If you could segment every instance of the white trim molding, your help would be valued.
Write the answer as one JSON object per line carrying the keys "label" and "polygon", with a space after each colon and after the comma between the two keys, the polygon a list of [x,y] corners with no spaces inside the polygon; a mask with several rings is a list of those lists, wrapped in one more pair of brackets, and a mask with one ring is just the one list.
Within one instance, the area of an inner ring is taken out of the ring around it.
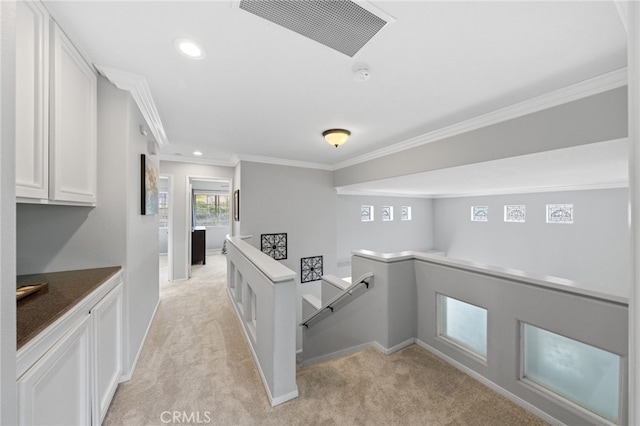
{"label": "white trim molding", "polygon": [[621,23],[624,28],[624,29],[628,34],[628,13],[627,0],[613,0],[621,20]]}
{"label": "white trim molding", "polygon": [[627,68],[625,67],[543,95],[446,127],[412,138],[404,141],[334,165],[331,170],[336,170],[351,166],[440,140],[520,117],[611,90],[627,85]]}
{"label": "white trim molding", "polygon": [[[123,371],[119,381],[121,383],[131,380],[133,376],[136,367],[142,351],[145,344],[150,331],[150,329],[155,319],[158,308],[160,304],[160,299],[156,304],[150,320],[142,340],[136,354],[135,358],[130,366],[123,365]],[[125,328],[127,331],[130,329],[130,325],[125,323]],[[126,322],[130,321],[127,317]],[[127,340],[128,338],[128,332],[127,334]],[[128,347],[128,341],[127,344]]]}
{"label": "white trim molding", "polygon": [[227,167],[235,167],[237,162],[234,163],[234,159],[233,155],[229,160],[214,159],[206,158],[200,158],[185,156],[177,156],[174,154],[160,154],[159,158],[161,162],[162,161],[175,162],[195,164],[200,164],[216,166]]}
{"label": "white trim molding", "polygon": [[99,73],[106,78],[120,89],[129,91],[140,110],[158,144],[162,146],[169,143],[160,117],[152,97],[151,92],[145,77],[135,74],[96,64],[93,64]]}
{"label": "white trim molding", "polygon": [[486,386],[506,398],[510,400],[517,405],[530,412],[552,425],[563,425],[563,423],[519,397],[471,369],[443,353],[419,339],[416,339],[416,344],[422,348],[428,351],[446,362]]}
{"label": "white trim molding", "polygon": [[328,170],[330,171],[335,170],[335,167],[327,164],[294,160],[282,159],[271,157],[260,156],[241,154],[235,154],[239,161],[243,161],[269,164],[285,166],[305,168],[313,169]]}
{"label": "white trim molding", "polygon": [[[581,82],[459,123],[426,133],[366,154],[334,164],[328,164],[244,154],[233,154],[227,159],[215,159],[186,157],[164,154],[159,155],[162,161],[180,162],[230,167],[235,167],[240,161],[244,161],[276,165],[333,171],[382,157],[492,125],[581,99],[627,85],[627,68],[624,67]],[[95,64],[96,69],[119,88],[130,91],[148,123],[151,130],[160,145],[169,144],[147,84],[144,77]],[[618,6],[622,18],[622,12],[626,13],[626,5]]]}

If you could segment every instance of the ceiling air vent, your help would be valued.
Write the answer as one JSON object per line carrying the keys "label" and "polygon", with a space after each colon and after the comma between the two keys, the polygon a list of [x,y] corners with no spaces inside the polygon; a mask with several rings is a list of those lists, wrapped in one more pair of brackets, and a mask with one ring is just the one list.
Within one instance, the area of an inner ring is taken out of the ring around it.
{"label": "ceiling air vent", "polygon": [[353,1],[344,0],[240,0],[239,8],[244,10],[295,32],[352,57],[379,31],[386,25],[388,21],[380,17]]}

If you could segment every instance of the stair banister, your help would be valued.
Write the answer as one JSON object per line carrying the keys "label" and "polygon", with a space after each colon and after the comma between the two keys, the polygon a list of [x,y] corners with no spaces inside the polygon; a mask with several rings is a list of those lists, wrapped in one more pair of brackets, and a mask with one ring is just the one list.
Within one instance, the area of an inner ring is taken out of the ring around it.
{"label": "stair banister", "polygon": [[369,272],[364,274],[355,281],[348,287],[329,301],[319,309],[315,312],[302,321],[299,326],[309,327],[309,322],[321,314],[328,309],[333,312],[333,305],[346,296],[351,295],[353,291],[357,287],[363,284],[368,288],[370,284],[368,280],[374,276],[373,272]]}

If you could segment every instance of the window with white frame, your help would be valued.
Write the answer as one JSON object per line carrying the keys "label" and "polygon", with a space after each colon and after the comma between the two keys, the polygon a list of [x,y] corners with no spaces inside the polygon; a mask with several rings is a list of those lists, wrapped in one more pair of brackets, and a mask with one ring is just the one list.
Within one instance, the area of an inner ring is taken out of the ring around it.
{"label": "window with white frame", "polygon": [[621,356],[531,325],[522,323],[524,337],[523,364],[523,380],[529,381],[551,394],[556,394],[614,423],[618,423],[619,414],[620,368]]}
{"label": "window with white frame", "polygon": [[229,226],[229,195],[214,194],[194,191],[194,222],[195,226]]}
{"label": "window with white frame", "polygon": [[393,221],[394,216],[393,215],[393,206],[383,206],[382,209],[382,221]]}
{"label": "window with white frame", "polygon": [[487,310],[483,308],[440,294],[438,295],[439,323],[439,328],[438,332],[439,336],[454,343],[463,349],[483,359],[486,359],[487,353]]}
{"label": "window with white frame", "polygon": [[159,227],[162,228],[168,228],[168,214],[169,196],[169,192],[159,192],[158,197],[158,205]]}
{"label": "window with white frame", "polygon": [[374,211],[373,206],[369,205],[362,205],[361,208],[361,220],[362,222],[366,222],[373,221],[374,219]]}

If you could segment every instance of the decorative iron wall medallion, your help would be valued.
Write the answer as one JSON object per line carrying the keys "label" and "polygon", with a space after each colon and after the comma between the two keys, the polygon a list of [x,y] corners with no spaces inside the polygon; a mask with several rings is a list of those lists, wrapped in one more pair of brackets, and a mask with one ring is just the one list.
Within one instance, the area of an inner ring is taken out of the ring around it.
{"label": "decorative iron wall medallion", "polygon": [[261,234],[261,251],[270,256],[276,260],[280,260],[287,259],[287,233],[280,233],[276,234]]}
{"label": "decorative iron wall medallion", "polygon": [[320,280],[323,274],[323,256],[314,256],[314,257],[301,258],[301,283],[303,283]]}

